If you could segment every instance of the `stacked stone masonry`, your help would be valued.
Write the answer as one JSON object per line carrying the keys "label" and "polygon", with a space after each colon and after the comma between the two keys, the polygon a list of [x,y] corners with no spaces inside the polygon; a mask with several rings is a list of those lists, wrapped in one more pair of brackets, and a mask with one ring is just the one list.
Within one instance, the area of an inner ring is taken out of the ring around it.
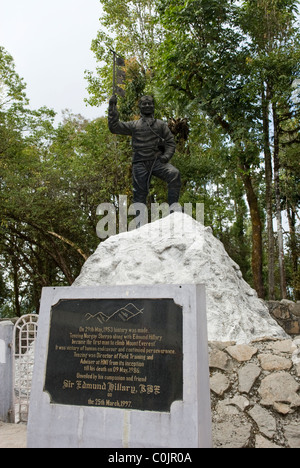
{"label": "stacked stone masonry", "polygon": [[292,301],[283,299],[282,301],[269,301],[266,303],[269,309],[270,314],[286,332],[290,335],[300,335],[300,303],[299,301],[296,303]]}
{"label": "stacked stone masonry", "polygon": [[300,336],[284,340],[271,338],[264,338],[254,341],[249,344],[236,344],[232,342],[209,342],[210,360],[210,377],[213,424],[213,440],[214,448],[300,448]]}

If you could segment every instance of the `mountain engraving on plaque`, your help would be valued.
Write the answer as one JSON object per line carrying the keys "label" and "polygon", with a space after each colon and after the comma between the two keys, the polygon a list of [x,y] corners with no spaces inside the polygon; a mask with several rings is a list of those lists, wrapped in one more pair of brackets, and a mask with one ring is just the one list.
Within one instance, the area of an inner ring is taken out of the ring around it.
{"label": "mountain engraving on plaque", "polygon": [[89,313],[85,316],[87,321],[91,320],[92,319],[96,319],[101,323],[106,323],[110,321],[110,320],[114,318],[120,319],[125,322],[130,320],[139,315],[142,314],[144,309],[140,309],[135,306],[134,304],[130,303],[126,305],[126,306],[119,309],[110,315],[109,316],[104,313],[100,311],[94,315]]}

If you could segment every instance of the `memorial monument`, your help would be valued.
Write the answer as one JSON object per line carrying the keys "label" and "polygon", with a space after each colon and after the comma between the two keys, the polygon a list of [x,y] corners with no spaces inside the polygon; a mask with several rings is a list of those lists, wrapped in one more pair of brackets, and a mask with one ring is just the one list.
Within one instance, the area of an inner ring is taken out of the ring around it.
{"label": "memorial monument", "polygon": [[150,286],[132,286],[44,288],[41,305],[31,397],[27,436],[28,448],[148,448],[163,449],[211,447],[211,421],[205,295],[205,287],[193,285],[154,285]]}
{"label": "memorial monument", "polygon": [[[44,288],[42,295],[27,435],[29,448],[206,448],[212,446],[205,289],[203,285],[179,284],[97,286]],[[151,177],[156,176],[167,183],[169,208],[178,203],[180,188],[180,173],[170,162],[175,150],[174,138],[166,123],[154,118],[154,99],[150,96],[143,96],[139,102],[141,117],[138,121],[120,122],[117,107],[117,99],[115,95],[109,101],[108,123],[110,131],[116,134],[132,135],[133,159],[133,201],[139,211],[138,204],[146,205]]]}

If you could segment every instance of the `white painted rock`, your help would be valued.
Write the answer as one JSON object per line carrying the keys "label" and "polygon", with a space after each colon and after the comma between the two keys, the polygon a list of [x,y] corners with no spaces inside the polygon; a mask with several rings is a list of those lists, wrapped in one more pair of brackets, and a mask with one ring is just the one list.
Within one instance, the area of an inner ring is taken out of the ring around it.
{"label": "white painted rock", "polygon": [[210,341],[235,341],[239,343],[247,343],[254,339],[265,336],[287,338],[286,334],[270,315],[267,306],[258,298],[256,293],[243,279],[239,266],[228,256],[222,243],[214,237],[210,228],[206,228],[200,223],[183,213],[174,213],[169,216],[132,231],[113,236],[100,243],[94,254],[86,261],[79,276],[73,283],[73,287],[103,285],[164,284],[205,284],[207,293],[208,336]]}

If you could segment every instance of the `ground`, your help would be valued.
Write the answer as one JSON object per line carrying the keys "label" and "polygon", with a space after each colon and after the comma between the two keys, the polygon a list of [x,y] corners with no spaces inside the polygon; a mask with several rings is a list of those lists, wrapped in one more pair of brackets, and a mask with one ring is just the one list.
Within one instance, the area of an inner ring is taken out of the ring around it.
{"label": "ground", "polygon": [[26,448],[26,434],[27,428],[26,424],[7,424],[0,421],[0,448]]}

